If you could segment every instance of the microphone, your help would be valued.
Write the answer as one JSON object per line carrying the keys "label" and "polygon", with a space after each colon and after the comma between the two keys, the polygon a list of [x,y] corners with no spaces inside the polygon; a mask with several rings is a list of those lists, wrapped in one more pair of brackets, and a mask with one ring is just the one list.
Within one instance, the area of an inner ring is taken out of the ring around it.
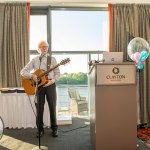
{"label": "microphone", "polygon": [[45,55],[40,55],[39,60],[41,61],[44,56]]}
{"label": "microphone", "polygon": [[100,62],[96,60],[92,60],[87,64],[90,66],[91,66],[96,63],[98,63]]}

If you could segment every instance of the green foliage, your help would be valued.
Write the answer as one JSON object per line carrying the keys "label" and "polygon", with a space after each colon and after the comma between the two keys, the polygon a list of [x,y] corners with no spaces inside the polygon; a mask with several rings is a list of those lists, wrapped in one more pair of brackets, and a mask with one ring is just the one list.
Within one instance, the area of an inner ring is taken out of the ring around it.
{"label": "green foliage", "polygon": [[78,73],[69,73],[71,74],[66,73],[62,74],[57,82],[57,84],[64,84],[77,85],[81,84],[82,85],[87,85],[88,82],[87,75],[88,74],[80,72]]}

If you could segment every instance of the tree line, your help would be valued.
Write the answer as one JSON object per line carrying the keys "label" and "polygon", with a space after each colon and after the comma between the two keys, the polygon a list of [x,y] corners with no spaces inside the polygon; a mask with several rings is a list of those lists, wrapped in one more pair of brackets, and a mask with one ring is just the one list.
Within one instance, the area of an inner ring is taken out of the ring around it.
{"label": "tree line", "polygon": [[65,84],[76,85],[80,85],[78,84],[83,85],[87,85],[88,84],[88,80],[87,75],[88,74],[81,72],[77,73],[67,73],[61,74],[60,78],[59,79],[56,83],[59,84]]}

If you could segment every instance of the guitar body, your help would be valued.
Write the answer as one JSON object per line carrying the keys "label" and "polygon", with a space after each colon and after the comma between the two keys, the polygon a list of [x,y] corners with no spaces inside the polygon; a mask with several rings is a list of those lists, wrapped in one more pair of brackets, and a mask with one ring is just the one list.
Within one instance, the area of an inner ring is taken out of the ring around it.
{"label": "guitar body", "polygon": [[[26,93],[29,95],[31,95],[35,94],[36,86],[36,82],[31,79],[26,78],[22,77],[22,84]],[[38,87],[39,89],[42,88],[43,85],[47,83],[47,79],[46,76],[42,76],[40,82],[39,80]],[[45,71],[41,70],[37,70],[32,74],[34,74],[38,76],[38,75],[43,73]]]}

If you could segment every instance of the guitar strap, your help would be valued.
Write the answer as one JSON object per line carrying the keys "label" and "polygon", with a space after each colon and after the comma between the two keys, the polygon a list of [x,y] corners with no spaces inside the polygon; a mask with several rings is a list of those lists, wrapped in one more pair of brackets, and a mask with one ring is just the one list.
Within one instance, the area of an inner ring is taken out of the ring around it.
{"label": "guitar strap", "polygon": [[50,69],[51,63],[51,56],[47,56],[47,70]]}

